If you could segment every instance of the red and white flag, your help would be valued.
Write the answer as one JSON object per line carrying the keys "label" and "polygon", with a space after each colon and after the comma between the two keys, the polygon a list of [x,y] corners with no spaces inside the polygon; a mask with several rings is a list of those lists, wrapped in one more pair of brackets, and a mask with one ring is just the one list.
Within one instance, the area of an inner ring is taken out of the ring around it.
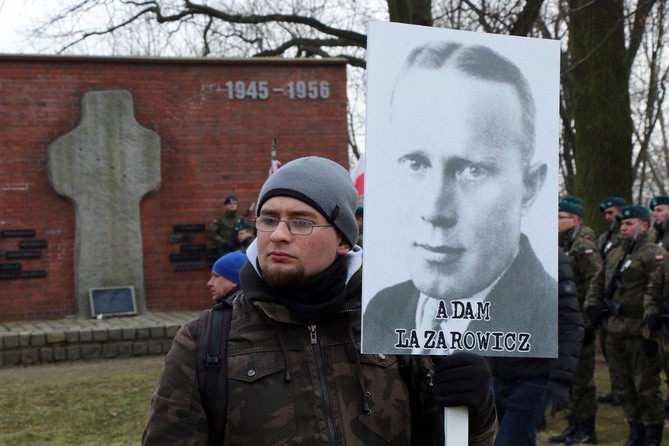
{"label": "red and white flag", "polygon": [[282,165],[282,163],[276,159],[277,153],[277,140],[273,138],[272,142],[271,151],[271,164],[269,170],[269,175],[267,176],[270,176],[278,170]]}
{"label": "red and white flag", "polygon": [[356,164],[351,173],[352,180],[360,198],[364,195],[364,184],[365,162],[365,154],[363,153]]}
{"label": "red and white flag", "polygon": [[270,176],[278,170],[282,165],[283,164],[279,161],[275,159],[274,159],[272,160],[271,161],[271,165],[269,169],[269,174]]}

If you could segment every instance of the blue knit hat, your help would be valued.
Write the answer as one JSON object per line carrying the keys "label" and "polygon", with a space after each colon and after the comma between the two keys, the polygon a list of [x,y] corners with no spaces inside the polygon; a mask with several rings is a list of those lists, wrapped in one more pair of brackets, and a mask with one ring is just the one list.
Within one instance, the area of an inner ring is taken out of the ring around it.
{"label": "blue knit hat", "polygon": [[247,258],[246,254],[239,250],[228,253],[219,258],[214,264],[211,270],[216,273],[237,285],[240,285],[240,271]]}
{"label": "blue knit hat", "polygon": [[345,168],[333,161],[321,157],[311,156],[296,159],[285,164],[268,178],[260,190],[256,212],[258,217],[263,205],[269,198],[277,196],[286,196],[298,199],[311,206],[324,216],[330,224],[340,231],[353,248],[356,244],[358,233],[358,227],[355,215],[358,202],[358,195],[349,173]]}

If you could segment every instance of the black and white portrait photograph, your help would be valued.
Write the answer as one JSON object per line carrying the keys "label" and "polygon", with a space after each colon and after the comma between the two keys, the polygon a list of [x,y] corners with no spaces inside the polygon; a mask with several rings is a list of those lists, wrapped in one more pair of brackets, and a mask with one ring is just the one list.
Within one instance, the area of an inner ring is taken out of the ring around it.
{"label": "black and white portrait photograph", "polygon": [[487,356],[557,357],[557,221],[559,122],[559,42],[555,41],[441,29],[382,22],[369,23],[367,78],[367,114],[365,195],[365,249],[363,259],[363,306],[362,353],[437,354],[468,351]]}

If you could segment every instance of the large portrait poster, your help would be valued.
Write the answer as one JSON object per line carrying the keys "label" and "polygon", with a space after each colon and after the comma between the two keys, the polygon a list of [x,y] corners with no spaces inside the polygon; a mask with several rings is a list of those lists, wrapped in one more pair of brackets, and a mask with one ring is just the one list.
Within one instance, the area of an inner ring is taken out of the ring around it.
{"label": "large portrait poster", "polygon": [[559,99],[559,42],[371,21],[368,36],[367,93],[367,143],[366,147],[362,349],[363,353],[446,354],[462,350],[489,356],[557,357],[557,230]]}

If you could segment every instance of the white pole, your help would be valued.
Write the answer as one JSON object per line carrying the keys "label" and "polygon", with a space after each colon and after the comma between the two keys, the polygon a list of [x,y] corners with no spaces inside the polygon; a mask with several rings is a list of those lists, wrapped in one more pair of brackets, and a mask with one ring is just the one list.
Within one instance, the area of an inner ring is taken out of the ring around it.
{"label": "white pole", "polygon": [[445,446],[468,446],[468,410],[464,405],[459,407],[444,407],[444,430]]}

